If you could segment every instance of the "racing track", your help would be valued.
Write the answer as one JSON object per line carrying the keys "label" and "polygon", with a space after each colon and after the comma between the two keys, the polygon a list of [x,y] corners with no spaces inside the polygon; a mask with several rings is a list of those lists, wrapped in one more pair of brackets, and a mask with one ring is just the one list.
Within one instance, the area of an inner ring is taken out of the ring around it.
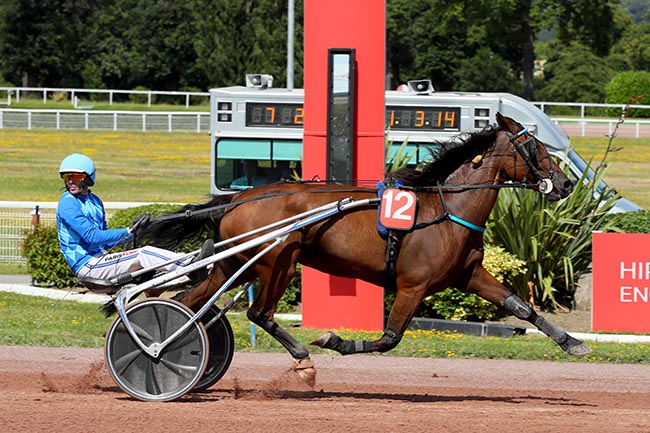
{"label": "racing track", "polygon": [[0,346],[0,423],[4,432],[59,432],[82,431],[113,432],[205,432],[209,431],[261,433],[288,432],[462,432],[646,432],[650,431],[650,366],[593,364],[566,362],[530,362],[495,360],[428,359],[357,355],[347,357],[319,355],[313,357],[318,370],[316,386],[312,389],[287,370],[291,360],[287,354],[236,353],[227,375],[207,392],[189,394],[173,402],[161,403],[142,402],[131,398],[116,386],[106,370],[101,349],[78,349]]}

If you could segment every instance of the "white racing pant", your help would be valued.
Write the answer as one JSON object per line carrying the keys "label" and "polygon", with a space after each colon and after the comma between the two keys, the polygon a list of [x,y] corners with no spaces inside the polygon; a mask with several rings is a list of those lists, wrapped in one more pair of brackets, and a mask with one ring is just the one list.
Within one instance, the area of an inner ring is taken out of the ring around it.
{"label": "white racing pant", "polygon": [[186,254],[182,254],[151,246],[145,246],[140,248],[122,252],[110,253],[90,259],[77,273],[77,277],[82,279],[86,277],[101,279],[108,279],[127,272],[133,272],[139,269],[153,267],[159,264],[175,258],[180,260],[159,268],[168,271],[173,271],[179,267],[188,265],[191,262],[192,256],[184,260],[179,259]]}

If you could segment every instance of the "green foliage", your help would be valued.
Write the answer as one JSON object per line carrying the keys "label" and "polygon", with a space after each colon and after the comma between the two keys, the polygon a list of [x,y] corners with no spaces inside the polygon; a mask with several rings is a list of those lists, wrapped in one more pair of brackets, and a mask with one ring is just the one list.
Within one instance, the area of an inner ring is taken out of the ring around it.
{"label": "green foliage", "polygon": [[76,282],[76,278],[69,267],[59,249],[56,226],[39,225],[33,230],[26,231],[25,238],[22,248],[22,254],[27,260],[27,270],[36,285],[50,286],[60,288],[73,286]]}
{"label": "green foliage", "polygon": [[398,170],[407,166],[411,160],[415,156],[415,152],[409,153],[407,149],[408,139],[405,139],[395,153],[392,153],[392,149],[393,145],[392,141],[388,140],[388,133],[386,133],[385,156],[385,171],[386,173]]}
{"label": "green foliage", "polygon": [[[4,0],[0,4],[0,72],[9,82],[37,86],[130,89],[139,85],[158,90],[175,90],[187,86],[203,89],[243,83],[245,73],[269,73],[275,77],[275,87],[285,86],[287,51],[287,2],[272,0],[209,0],[141,2],[130,0],[93,1],[57,0],[26,1],[22,0]],[[611,45],[622,33],[620,16],[626,13],[615,1],[573,0],[526,1],[500,0],[475,0],[470,2],[391,0],[386,3],[387,61],[392,77],[391,87],[410,79],[431,78],[437,90],[455,90],[459,89],[512,91],[513,82],[522,80],[531,88],[534,55],[533,35],[555,40],[555,46],[568,46],[577,41],[597,55],[605,57]],[[303,87],[304,2],[295,2],[294,61],[295,85]],[[620,53],[643,60],[646,56],[647,38],[630,39]],[[633,68],[644,63],[632,60]]]}
{"label": "green foliage", "polygon": [[594,195],[595,185],[600,184],[606,170],[599,169],[593,181],[587,181],[584,174],[577,182],[573,192],[566,198],[556,203],[551,203],[526,190],[516,189],[501,191],[489,221],[486,236],[489,242],[500,245],[527,263],[527,273],[514,277],[512,287],[519,296],[543,309],[552,311],[560,305],[568,308],[572,308],[577,278],[587,270],[591,262],[591,232],[596,231],[616,231],[616,226],[605,217],[619,196],[612,190],[600,190]]}
{"label": "green foliage", "polygon": [[620,63],[619,71],[645,71],[650,70],[650,23],[646,22],[631,26],[626,26],[625,31],[613,47],[608,59],[612,59]]}
{"label": "green foliage", "polygon": [[544,76],[547,83],[543,90],[539,95],[545,100],[572,102],[583,102],[602,103],[606,97],[604,89],[614,73],[610,68],[606,66],[602,59],[589,51],[586,47],[577,44],[568,47],[549,59],[544,68]]}
{"label": "green foliage", "polygon": [[641,210],[636,212],[631,212],[612,214],[606,216],[606,219],[610,225],[614,226],[623,233],[639,233],[641,234],[650,233],[650,211],[645,210]]}
{"label": "green foliage", "polygon": [[[150,95],[142,93],[143,94],[137,93],[130,93],[129,98],[130,102],[137,104],[146,104]],[[151,90],[143,86],[137,86],[132,90],[141,91],[148,91]],[[151,104],[155,103],[157,95],[151,93]]]}
{"label": "green foliage", "polygon": [[[645,103],[650,97],[650,72],[644,71],[630,71],[617,74],[606,86],[605,90],[606,94],[606,103],[611,104],[619,104],[624,105],[628,104],[631,99],[636,98],[642,95],[646,95],[644,98],[640,99],[640,103]],[[650,117],[650,110],[630,108],[626,112],[626,116],[631,117]],[[608,111],[612,116],[619,116],[621,112],[621,108],[609,108]]]}
{"label": "green foliage", "polygon": [[[521,84],[515,74],[509,62],[491,51],[488,47],[484,47],[479,49],[475,55],[462,60],[455,74],[456,78],[455,90],[462,91],[505,92],[516,94],[520,92]],[[478,69],[476,65],[482,65]]]}

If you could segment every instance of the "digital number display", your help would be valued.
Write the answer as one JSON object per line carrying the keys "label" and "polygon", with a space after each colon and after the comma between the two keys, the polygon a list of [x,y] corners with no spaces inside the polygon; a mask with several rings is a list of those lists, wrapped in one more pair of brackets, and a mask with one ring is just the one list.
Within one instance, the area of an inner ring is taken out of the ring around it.
{"label": "digital number display", "polygon": [[289,127],[302,128],[304,125],[304,109],[302,104],[278,103],[246,103],[246,127]]}
{"label": "digital number display", "polygon": [[[391,106],[386,106],[386,125],[395,130],[433,130],[460,131],[460,107]],[[302,104],[284,103],[260,103],[248,102],[246,106],[246,127],[273,127],[300,128],[304,127],[304,109]]]}
{"label": "digital number display", "polygon": [[392,129],[397,130],[437,130],[460,131],[460,107],[416,107],[394,106],[386,106],[386,125]]}

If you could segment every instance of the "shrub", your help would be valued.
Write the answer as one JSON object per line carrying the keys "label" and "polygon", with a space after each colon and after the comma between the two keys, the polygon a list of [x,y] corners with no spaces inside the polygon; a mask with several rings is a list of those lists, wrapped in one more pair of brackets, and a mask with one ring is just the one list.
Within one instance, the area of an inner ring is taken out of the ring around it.
{"label": "shrub", "polygon": [[553,203],[540,199],[539,195],[520,189],[505,190],[501,192],[488,222],[487,239],[492,243],[503,246],[506,250],[527,263],[527,273],[513,277],[513,289],[522,299],[530,301],[544,310],[554,311],[558,306],[572,307],[578,277],[589,269],[591,262],[591,231],[616,231],[615,222],[606,217],[619,195],[611,190],[600,190],[594,194],[595,188],[601,181],[606,170],[602,168],[597,171],[594,180],[586,181],[586,172],[577,182],[573,192],[560,202]]}
{"label": "shrub", "polygon": [[33,230],[26,230],[25,237],[22,247],[22,255],[27,258],[26,268],[31,277],[34,284],[39,285],[61,288],[74,286],[76,282],[76,278],[69,267],[59,249],[56,227],[47,225],[39,225]]}
{"label": "shrub", "polygon": [[[209,101],[209,96],[190,95],[190,105],[198,105],[207,104]],[[202,92],[201,89],[194,87],[187,86],[179,88],[180,91],[189,92]],[[184,104],[185,100],[182,100],[181,103]]]}
{"label": "shrub", "polygon": [[[146,104],[148,101],[148,95],[143,93],[142,94],[138,93],[129,93],[129,101],[135,104]],[[138,86],[131,90],[142,91],[148,91],[151,90],[143,86]],[[151,98],[151,102],[153,105],[156,101],[156,95],[152,93]]]}
{"label": "shrub", "polygon": [[650,211],[644,210],[639,210],[641,211],[612,214],[606,216],[606,220],[613,226],[617,227],[618,231],[625,233],[642,233],[640,234],[650,233]]}
{"label": "shrub", "polygon": [[[644,94],[647,95],[650,90],[650,72],[644,71],[630,71],[617,74],[606,86],[605,90],[606,94],[606,104],[619,104],[623,106],[629,103],[632,99]],[[626,112],[626,116],[631,117],[650,117],[650,110],[630,108]],[[619,116],[622,110],[617,107],[608,108],[608,114],[612,116]],[[645,104],[650,95],[649,95],[639,101]]]}
{"label": "shrub", "polygon": [[68,92],[63,91],[59,91],[57,92],[53,92],[51,95],[51,99],[56,102],[59,102],[68,100],[69,98]]}

